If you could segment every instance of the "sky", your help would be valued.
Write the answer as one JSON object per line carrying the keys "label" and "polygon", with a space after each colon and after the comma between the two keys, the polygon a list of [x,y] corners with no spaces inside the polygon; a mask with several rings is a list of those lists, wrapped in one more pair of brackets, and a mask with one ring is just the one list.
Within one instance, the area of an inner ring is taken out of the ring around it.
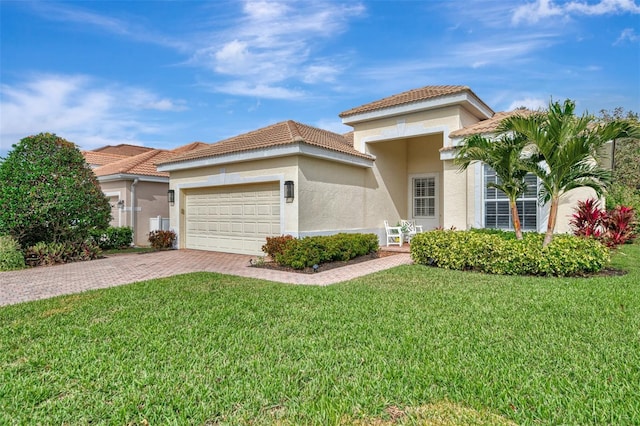
{"label": "sky", "polygon": [[640,4],[639,0],[405,1],[131,1],[0,1],[0,157],[4,157],[21,138],[42,132],[53,132],[85,149],[125,143],[170,149],[195,141],[214,142],[288,119],[340,133],[351,130],[337,116],[342,111],[404,91],[429,85],[466,85],[496,112],[522,107],[543,108],[551,101],[575,100],[578,111],[596,114],[619,107],[640,113]]}

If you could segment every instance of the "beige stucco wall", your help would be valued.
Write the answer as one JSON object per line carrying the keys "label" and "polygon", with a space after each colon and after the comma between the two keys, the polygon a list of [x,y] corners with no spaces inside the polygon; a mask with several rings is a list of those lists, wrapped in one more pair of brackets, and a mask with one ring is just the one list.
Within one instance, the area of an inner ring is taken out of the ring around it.
{"label": "beige stucco wall", "polygon": [[169,204],[167,200],[168,183],[148,182],[140,181],[135,185],[136,197],[136,225],[134,231],[134,244],[141,246],[149,246],[148,235],[150,231],[150,219],[159,216],[165,218],[169,217]]}
{"label": "beige stucco wall", "polygon": [[369,208],[366,203],[367,182],[372,183],[368,177],[371,169],[309,157],[299,157],[298,191],[299,211],[299,229],[300,234],[309,233],[319,233],[341,231],[359,231],[365,228],[365,217]]}
{"label": "beige stucco wall", "polygon": [[[167,201],[167,192],[169,187],[169,183],[155,182],[148,182],[143,180],[139,180],[135,187],[135,205],[133,209],[135,216],[135,228],[132,212],[131,186],[133,179],[127,180],[119,180],[104,182],[100,183],[103,193],[108,194],[119,193],[119,199],[124,201],[124,205],[122,208],[112,207],[112,219],[110,223],[111,226],[123,226],[134,227],[134,244],[141,246],[148,246],[149,219],[154,218],[160,215],[164,218],[169,217],[169,205]],[[115,196],[112,200],[116,201]]]}
{"label": "beige stucco wall", "polygon": [[197,188],[230,185],[238,185],[261,182],[283,182],[287,180],[294,181],[295,198],[292,203],[282,202],[280,214],[282,225],[282,234],[298,235],[298,213],[300,186],[298,171],[298,157],[294,156],[286,157],[195,168],[170,172],[170,187],[176,191],[176,201],[170,208],[170,227],[177,232],[179,237],[179,247],[184,248],[185,242],[184,237],[185,219],[184,214],[185,192],[192,188]]}
{"label": "beige stucco wall", "polygon": [[444,133],[443,146],[449,146],[448,133],[478,121],[473,115],[460,106],[451,106],[438,109],[407,114],[387,118],[383,118],[354,124],[354,147],[361,152],[366,152],[365,143],[375,140],[384,140],[397,139],[429,134]]}
{"label": "beige stucco wall", "polygon": [[[110,226],[118,227],[119,226],[130,226],[131,222],[131,218],[130,211],[126,211],[126,207],[129,207],[130,202],[128,182],[120,180],[119,181],[101,182],[100,185],[103,193],[110,195],[110,201],[112,205],[111,213],[112,217],[110,222]],[[120,209],[117,205],[113,206],[119,200],[124,200],[125,202],[124,206]],[[111,196],[111,194],[117,194],[117,196]]]}

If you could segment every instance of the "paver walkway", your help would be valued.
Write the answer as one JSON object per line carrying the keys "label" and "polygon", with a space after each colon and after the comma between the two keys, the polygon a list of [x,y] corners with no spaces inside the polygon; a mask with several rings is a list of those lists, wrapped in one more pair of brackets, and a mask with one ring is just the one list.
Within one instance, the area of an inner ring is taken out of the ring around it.
{"label": "paver walkway", "polygon": [[344,281],[411,262],[410,254],[403,253],[313,274],[304,274],[259,268],[249,267],[249,260],[255,256],[182,249],[178,250],[113,256],[93,261],[73,263],[48,267],[41,267],[16,271],[0,272],[0,306],[82,292],[88,290],[111,287],[146,280],[199,271],[216,272],[233,275],[256,278],[285,283],[312,285],[326,285]]}

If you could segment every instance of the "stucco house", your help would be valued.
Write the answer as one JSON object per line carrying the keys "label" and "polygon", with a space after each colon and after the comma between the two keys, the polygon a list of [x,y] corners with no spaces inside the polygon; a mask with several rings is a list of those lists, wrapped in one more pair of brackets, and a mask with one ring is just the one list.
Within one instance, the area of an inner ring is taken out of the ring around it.
{"label": "stucco house", "polygon": [[84,159],[92,168],[97,177],[103,192],[109,199],[111,207],[111,226],[127,226],[132,227],[134,236],[133,244],[141,246],[148,245],[148,237],[151,227],[151,220],[155,220],[159,217],[169,218],[169,204],[168,200],[169,176],[168,172],[159,172],[156,167],[156,163],[188,151],[208,145],[200,142],[195,142],[172,150],[167,150],[124,144],[103,147],[92,151],[83,151]]}
{"label": "stucco house", "polygon": [[[221,141],[200,149],[184,153],[158,163],[158,170],[170,174],[170,188],[175,192],[175,201],[170,208],[170,227],[178,233],[179,247],[259,255],[266,236],[289,234],[297,237],[342,232],[374,232],[384,241],[384,220],[394,223],[401,219],[413,219],[426,230],[435,228],[510,227],[508,200],[494,191],[486,189],[486,182],[496,177],[480,163],[462,172],[453,164],[456,148],[467,134],[491,133],[505,113],[496,113],[467,86],[428,86],[395,95],[339,113],[343,123],[352,127],[352,132],[342,135],[292,121],[286,121]],[[548,209],[537,205],[536,177],[530,177],[531,188],[520,201],[523,229],[546,230]],[[568,231],[568,217],[576,200],[589,197],[587,190],[577,190],[563,200],[558,217],[558,232]]]}

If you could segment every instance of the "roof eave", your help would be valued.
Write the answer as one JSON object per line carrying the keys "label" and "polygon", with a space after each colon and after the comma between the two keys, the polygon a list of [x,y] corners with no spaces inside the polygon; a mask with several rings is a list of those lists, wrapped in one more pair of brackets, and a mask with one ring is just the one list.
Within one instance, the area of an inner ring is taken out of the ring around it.
{"label": "roof eave", "polygon": [[342,123],[346,125],[351,125],[366,121],[392,117],[402,115],[455,105],[461,105],[467,109],[480,119],[486,119],[491,118],[495,112],[474,94],[470,91],[463,91],[463,92],[442,96],[435,98],[409,103],[351,115],[342,118]]}
{"label": "roof eave", "polygon": [[291,144],[281,145],[247,151],[236,152],[195,159],[159,164],[158,171],[168,172],[228,164],[233,163],[275,158],[297,155],[301,155],[318,158],[364,168],[371,168],[376,157],[367,158],[331,150],[301,142]]}
{"label": "roof eave", "polygon": [[137,174],[119,173],[115,174],[97,176],[97,178],[100,183],[124,180],[132,180],[137,179],[144,182],[169,183],[169,177],[157,176],[153,176]]}

